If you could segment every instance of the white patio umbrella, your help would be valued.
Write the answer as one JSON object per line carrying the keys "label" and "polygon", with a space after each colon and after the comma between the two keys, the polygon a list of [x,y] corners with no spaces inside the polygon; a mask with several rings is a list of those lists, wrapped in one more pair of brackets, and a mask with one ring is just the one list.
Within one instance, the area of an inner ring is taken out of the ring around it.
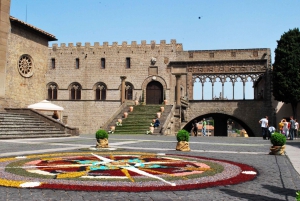
{"label": "white patio umbrella", "polygon": [[31,108],[36,110],[47,111],[60,111],[60,119],[62,119],[62,112],[64,109],[64,108],[54,104],[49,101],[45,100],[42,101],[28,106],[28,108]]}

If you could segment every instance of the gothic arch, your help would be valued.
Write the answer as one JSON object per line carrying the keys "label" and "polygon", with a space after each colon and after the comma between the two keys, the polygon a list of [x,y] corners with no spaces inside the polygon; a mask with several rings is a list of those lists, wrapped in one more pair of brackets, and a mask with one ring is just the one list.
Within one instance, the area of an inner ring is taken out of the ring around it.
{"label": "gothic arch", "polygon": [[94,99],[97,100],[106,100],[106,96],[107,88],[106,84],[102,82],[96,82],[98,83],[94,84],[93,88],[94,94]]}
{"label": "gothic arch", "polygon": [[81,98],[81,92],[82,88],[81,84],[78,83],[78,82],[74,82],[70,84],[68,88],[69,92],[69,99],[72,100],[80,100]]}
{"label": "gothic arch", "polygon": [[150,76],[146,78],[142,84],[142,87],[140,87],[144,90],[145,90],[148,84],[152,81],[157,81],[161,83],[163,87],[164,91],[165,90],[167,89],[167,85],[166,82],[162,77],[158,76]]}
{"label": "gothic arch", "polygon": [[[159,83],[160,85],[161,83],[162,88],[163,92],[162,90],[163,96],[165,96],[165,93],[167,89],[167,85],[165,80],[162,77],[158,76],[150,76],[146,78],[142,84],[142,89],[144,94],[142,95],[146,98],[144,99],[147,99],[147,94],[146,92],[148,84],[154,81]],[[161,98],[165,98],[167,97],[163,97]]]}
{"label": "gothic arch", "polygon": [[[125,99],[128,100],[133,100],[134,96],[133,98],[133,93],[135,88],[133,84],[131,82],[125,81]],[[120,91],[120,96],[121,98],[121,93],[122,85],[120,84],[118,88]]]}
{"label": "gothic arch", "polygon": [[59,87],[58,87],[57,83],[53,82],[51,82],[46,85],[47,95],[47,99],[50,100],[57,100],[58,95],[58,91]]}
{"label": "gothic arch", "polygon": [[133,100],[133,92],[134,88],[133,84],[129,82],[125,82],[125,99],[128,100]]}

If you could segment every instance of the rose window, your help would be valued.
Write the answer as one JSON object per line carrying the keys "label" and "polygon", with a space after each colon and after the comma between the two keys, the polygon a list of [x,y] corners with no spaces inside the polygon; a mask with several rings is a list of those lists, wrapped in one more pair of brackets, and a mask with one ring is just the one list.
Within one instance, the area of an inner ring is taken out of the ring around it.
{"label": "rose window", "polygon": [[18,70],[20,74],[24,77],[31,77],[33,74],[32,67],[33,69],[33,63],[31,57],[27,55],[23,55],[19,60],[18,66]]}

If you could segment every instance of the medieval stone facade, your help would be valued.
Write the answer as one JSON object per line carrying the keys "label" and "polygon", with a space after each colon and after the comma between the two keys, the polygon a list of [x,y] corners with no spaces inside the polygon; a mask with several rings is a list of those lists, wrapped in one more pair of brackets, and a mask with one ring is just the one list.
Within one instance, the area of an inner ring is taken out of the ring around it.
{"label": "medieval stone facade", "polygon": [[[256,74],[255,81],[270,67],[270,49],[221,50],[201,51],[184,51],[182,44],[176,43],[176,40],[171,40],[169,44],[162,40],[158,45],[154,40],[148,44],[144,41],[139,44],[134,41],[129,44],[126,41],[119,45],[115,42],[110,45],[105,41],[101,46],[98,42],[92,46],[87,42],[83,47],[81,43],[54,45],[49,49],[48,67],[48,71],[46,75],[48,92],[50,91],[47,99],[51,99],[65,108],[64,114],[68,116],[68,123],[72,125],[79,125],[81,133],[92,133],[109,119],[120,106],[121,94],[121,76],[126,76],[126,99],[143,101],[147,104],[160,104],[165,98],[172,104],[179,101],[175,97],[177,92],[175,88],[177,84],[176,75],[180,75],[180,92],[179,97],[188,97],[191,101],[193,98],[193,75],[206,75],[209,73],[213,75],[220,73],[227,74],[231,73],[240,74],[251,72],[250,74]],[[152,85],[156,86],[158,92],[155,97],[151,89]]]}
{"label": "medieval stone facade", "polygon": [[25,23],[15,18],[11,17],[10,18],[11,31],[8,37],[7,65],[6,72],[6,80],[5,85],[7,105],[9,107],[27,107],[28,105],[45,99],[45,75],[47,71],[48,53],[48,40],[55,40],[54,36],[48,34],[33,27],[31,27]]}
{"label": "medieval stone facade", "polygon": [[[56,40],[55,36],[12,17],[8,17],[10,1],[1,1],[1,23],[6,26],[1,26],[1,51],[1,62],[4,57],[5,63],[0,63],[0,77],[5,78],[0,80],[0,98],[5,101],[0,104],[1,108],[10,107],[26,107],[31,104],[47,99],[65,108],[63,115],[67,118],[67,125],[79,127],[80,134],[93,133],[105,124],[118,110],[125,100],[138,100],[147,104],[160,104],[166,99],[169,104],[178,106],[176,110],[185,110],[186,118],[182,117],[180,112],[176,111],[173,119],[175,123],[172,130],[175,131],[183,127],[193,118],[203,115],[193,102],[193,108],[200,113],[191,112],[189,106],[183,109],[180,102],[182,98],[187,101],[193,101],[193,86],[196,78],[202,80],[208,78],[213,84],[217,77],[223,82],[227,77],[234,83],[238,77],[244,82],[250,78],[254,83],[254,99],[258,99],[258,93],[264,90],[263,102],[257,105],[268,109],[264,113],[272,114],[269,74],[268,73],[271,68],[270,49],[266,48],[252,49],[210,50],[191,50],[185,51],[182,44],[178,43],[174,40],[169,41],[161,40],[158,44],[156,41],[126,42],[109,44],[108,42],[91,44],[71,43],[54,44],[48,48],[48,41]],[[122,93],[122,80],[125,82],[124,90]],[[221,108],[227,108],[223,104]],[[217,107],[212,111],[218,111]],[[233,118],[236,113],[232,112]],[[228,107],[232,103],[228,102]]]}

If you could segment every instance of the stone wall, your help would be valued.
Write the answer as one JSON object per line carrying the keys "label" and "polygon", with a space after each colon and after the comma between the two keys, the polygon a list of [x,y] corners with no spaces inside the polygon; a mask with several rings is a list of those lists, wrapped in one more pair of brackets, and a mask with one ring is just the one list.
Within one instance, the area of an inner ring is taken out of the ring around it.
{"label": "stone wall", "polygon": [[[120,106],[120,102],[116,101],[61,101],[52,101],[52,103],[56,104],[64,108],[63,116],[67,116],[67,125],[74,127],[79,128],[79,134],[92,134],[102,127],[111,116],[118,110]],[[102,128],[105,129],[107,128]]]}
{"label": "stone wall", "polygon": [[[45,92],[46,88],[45,75],[47,71],[48,51],[48,42],[47,38],[42,37],[35,32],[27,29],[23,27],[16,25],[12,21],[11,26],[11,32],[8,38],[8,53],[6,73],[6,98],[8,101],[8,107],[26,107],[30,104],[36,103],[46,98]],[[23,74],[19,71],[20,67],[20,60],[23,55],[27,55],[30,59],[32,63],[32,70],[31,68],[32,75],[27,76]]]}
{"label": "stone wall", "polygon": [[[140,44],[133,42],[129,46],[126,41],[119,45],[116,42],[109,46],[107,42],[100,46],[98,42],[91,46],[86,42],[84,47],[80,43],[76,43],[75,47],[71,42],[67,47],[64,43],[59,46],[55,44],[49,49],[48,70],[47,75],[46,73],[47,82],[55,82],[59,87],[59,93],[66,93],[60,91],[67,89],[72,82],[79,82],[84,90],[91,90],[97,82],[102,82],[106,84],[108,93],[107,94],[107,99],[112,100],[119,100],[120,96],[119,91],[121,83],[120,76],[127,76],[126,81],[132,84],[135,90],[133,96],[141,97],[142,83],[150,76],[160,76],[167,84],[167,88],[171,87],[169,79],[170,75],[167,65],[170,60],[176,60],[176,51],[182,51],[182,46],[172,39],[171,44],[166,44],[166,41],[161,41],[159,45],[152,41],[150,45],[144,41]],[[131,65],[130,68],[126,68],[126,58],[130,58]],[[101,58],[105,58],[105,68],[101,68]],[[79,69],[75,68],[76,58],[79,59]],[[155,64],[151,64],[151,57],[157,58]],[[55,59],[55,67],[53,70],[51,59]],[[157,67],[157,72],[149,70],[152,67]],[[90,99],[90,95],[87,95],[83,98]],[[67,98],[66,95],[61,95],[63,99]],[[89,94],[94,92],[90,91]]]}
{"label": "stone wall", "polygon": [[5,89],[6,83],[5,85],[6,78],[5,80],[6,74],[6,63],[7,59],[8,35],[10,27],[9,19],[10,7],[10,0],[1,0],[0,3],[0,110],[3,110],[3,108],[7,107],[7,103],[5,99]]}
{"label": "stone wall", "polygon": [[231,60],[257,60],[266,59],[269,61],[268,65],[272,64],[271,63],[271,53],[269,48],[254,48],[252,49],[235,49],[213,50],[191,50],[182,52],[178,52],[177,59],[179,61],[184,61],[188,60],[189,61],[218,61],[222,60],[226,61]]}

